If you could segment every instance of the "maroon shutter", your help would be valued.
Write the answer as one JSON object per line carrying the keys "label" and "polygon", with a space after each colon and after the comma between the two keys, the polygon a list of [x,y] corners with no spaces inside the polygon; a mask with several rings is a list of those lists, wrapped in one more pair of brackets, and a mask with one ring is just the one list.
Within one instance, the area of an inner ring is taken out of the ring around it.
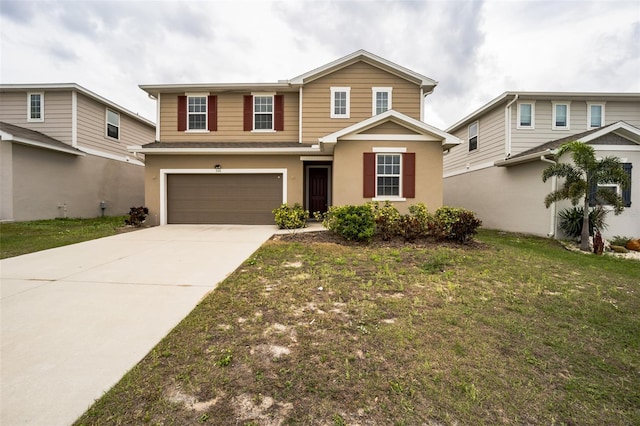
{"label": "maroon shutter", "polygon": [[274,95],[274,130],[279,131],[284,131],[284,95]]}
{"label": "maroon shutter", "polygon": [[208,130],[213,131],[217,131],[217,95],[209,95],[208,98],[207,115],[208,113]]}
{"label": "maroon shutter", "polygon": [[187,131],[187,96],[178,96],[178,131]]}
{"label": "maroon shutter", "polygon": [[375,171],[376,155],[375,153],[364,153],[364,160],[363,187],[363,198],[371,198],[375,197],[375,183],[376,175]]}
{"label": "maroon shutter", "polygon": [[406,198],[415,198],[415,153],[403,153],[402,170],[402,184],[403,192],[402,196]]}
{"label": "maroon shutter", "polygon": [[243,110],[244,117],[244,131],[249,131],[253,130],[253,96],[249,95],[244,95],[244,112]]}

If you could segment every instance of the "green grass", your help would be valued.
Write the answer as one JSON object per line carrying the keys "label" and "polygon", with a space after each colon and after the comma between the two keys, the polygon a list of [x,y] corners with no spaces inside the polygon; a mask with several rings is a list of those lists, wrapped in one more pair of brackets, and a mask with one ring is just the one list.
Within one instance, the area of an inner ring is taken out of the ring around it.
{"label": "green grass", "polygon": [[484,231],[477,238],[484,243],[480,248],[445,246],[386,247],[269,241],[211,294],[112,389],[101,398],[77,421],[78,425],[101,424],[330,425],[364,424],[369,425],[459,424],[640,425],[640,262],[568,252],[553,240]]}
{"label": "green grass", "polygon": [[0,224],[0,258],[6,258],[85,241],[121,233],[124,226],[125,215],[116,217],[106,217],[90,219],[72,219],[68,218],[62,219],[7,223]]}

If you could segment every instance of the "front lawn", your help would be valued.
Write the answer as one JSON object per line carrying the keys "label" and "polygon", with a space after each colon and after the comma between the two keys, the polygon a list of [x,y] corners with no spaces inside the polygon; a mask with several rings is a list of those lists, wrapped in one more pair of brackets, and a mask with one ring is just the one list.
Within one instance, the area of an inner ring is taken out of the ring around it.
{"label": "front lawn", "polygon": [[7,258],[47,249],[81,242],[116,234],[123,231],[125,216],[118,216],[89,219],[74,219],[70,218],[22,222],[0,223],[0,258]]}
{"label": "front lawn", "polygon": [[640,262],[569,252],[552,240],[481,230],[476,247],[441,245],[376,246],[336,244],[303,236],[270,240],[214,291],[111,390],[100,399],[78,420],[77,424],[347,425],[434,425],[473,424],[640,425]]}

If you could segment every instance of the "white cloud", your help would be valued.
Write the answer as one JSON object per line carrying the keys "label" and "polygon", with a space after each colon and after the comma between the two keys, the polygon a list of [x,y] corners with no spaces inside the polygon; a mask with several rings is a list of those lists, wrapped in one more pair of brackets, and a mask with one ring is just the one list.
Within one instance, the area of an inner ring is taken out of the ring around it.
{"label": "white cloud", "polygon": [[152,120],[155,115],[155,104],[136,86],[140,84],[214,82],[257,82],[291,78],[362,48],[441,82],[435,92],[427,98],[427,122],[443,129],[506,90],[640,91],[640,3],[622,1],[488,2],[346,1],[323,2],[211,1],[180,2],[164,1],[22,1],[2,0],[0,11],[1,83],[75,82]]}

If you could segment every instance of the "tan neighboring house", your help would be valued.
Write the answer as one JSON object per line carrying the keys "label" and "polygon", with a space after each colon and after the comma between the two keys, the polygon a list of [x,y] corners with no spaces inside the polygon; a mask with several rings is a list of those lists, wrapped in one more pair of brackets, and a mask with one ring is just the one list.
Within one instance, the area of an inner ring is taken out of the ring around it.
{"label": "tan neighboring house", "polygon": [[128,145],[152,142],[155,136],[155,124],[76,84],[57,84],[27,85],[2,84],[0,88],[0,137],[1,193],[0,220],[5,221],[21,221],[67,217],[97,217],[103,215],[125,215],[131,206],[144,204],[144,158],[126,151]]}
{"label": "tan neighboring house", "polygon": [[431,210],[442,206],[442,152],[460,143],[458,139],[424,122],[423,99],[435,89],[436,81],[365,51],[361,50],[294,78],[271,83],[160,84],[139,86],[157,101],[157,127],[156,142],[138,147],[130,147],[131,152],[146,155],[145,198],[154,224],[181,223],[213,223],[274,224],[272,210],[282,203],[299,203],[312,212],[325,210],[332,205],[359,204],[374,200],[390,200],[403,212],[412,204],[424,201]]}
{"label": "tan neighboring house", "polygon": [[598,158],[616,155],[624,164],[624,168],[631,177],[631,186],[627,190],[611,185],[611,191],[616,191],[623,197],[626,207],[622,215],[616,216],[612,213],[607,216],[609,227],[603,235],[640,236],[640,93],[506,92],[447,129],[464,142],[444,154],[444,204],[459,206],[474,210],[483,221],[485,227],[532,234],[562,237],[558,225],[558,213],[563,209],[572,207],[569,201],[554,204],[548,210],[543,204],[544,197],[558,186],[559,181],[552,179],[543,184],[541,177],[543,170],[553,161],[570,161],[570,154],[560,159],[555,155],[556,149],[566,141],[577,140],[592,144]]}

